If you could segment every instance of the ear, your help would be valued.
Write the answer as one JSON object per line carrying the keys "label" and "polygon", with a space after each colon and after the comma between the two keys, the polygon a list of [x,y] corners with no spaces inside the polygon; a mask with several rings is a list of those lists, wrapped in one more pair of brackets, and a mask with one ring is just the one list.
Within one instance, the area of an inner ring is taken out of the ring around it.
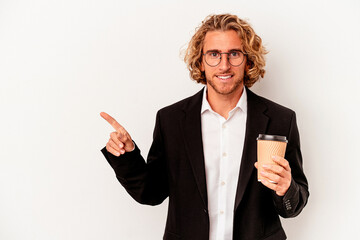
{"label": "ear", "polygon": [[245,72],[249,72],[248,71],[251,67],[251,63],[248,61],[246,61],[245,70]]}
{"label": "ear", "polygon": [[201,70],[203,73],[205,71],[204,62],[205,61],[201,61],[200,71]]}

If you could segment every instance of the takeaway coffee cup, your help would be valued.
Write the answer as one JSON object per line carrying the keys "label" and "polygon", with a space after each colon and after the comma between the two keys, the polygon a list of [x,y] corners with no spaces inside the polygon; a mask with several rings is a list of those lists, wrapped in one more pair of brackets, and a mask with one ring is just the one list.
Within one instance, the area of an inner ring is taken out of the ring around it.
{"label": "takeaway coffee cup", "polygon": [[279,156],[284,157],[287,143],[288,142],[285,136],[269,135],[263,134],[259,134],[258,138],[257,139],[257,150],[258,172],[258,182],[260,178],[261,180],[260,173],[263,169],[262,165],[265,164],[274,164],[276,163],[272,160],[272,156],[276,155]]}

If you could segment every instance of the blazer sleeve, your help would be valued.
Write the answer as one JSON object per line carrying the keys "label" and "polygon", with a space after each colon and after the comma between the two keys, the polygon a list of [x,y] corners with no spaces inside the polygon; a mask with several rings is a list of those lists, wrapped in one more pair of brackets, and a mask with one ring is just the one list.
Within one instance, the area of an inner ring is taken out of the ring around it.
{"label": "blazer sleeve", "polygon": [[286,194],[282,197],[278,196],[274,191],[273,194],[273,198],[275,206],[280,216],[285,218],[294,217],[298,215],[306,205],[309,195],[308,187],[308,183],[305,175],[303,169],[302,161],[302,157],[300,149],[300,139],[296,121],[296,116],[294,111],[293,113],[289,130],[288,137],[288,142],[286,151],[285,155],[285,159],[289,162],[291,170],[292,178],[290,186]]}
{"label": "blazer sleeve", "polygon": [[114,171],[118,180],[130,195],[138,202],[142,204],[155,205],[162,203],[168,197],[168,187],[163,147],[163,140],[161,132],[160,119],[158,112],[156,119],[156,122],[153,137],[153,142],[149,151],[147,162],[143,158],[137,145],[135,143],[135,148],[132,152],[128,152],[118,157],[108,152],[105,147],[101,151]]}

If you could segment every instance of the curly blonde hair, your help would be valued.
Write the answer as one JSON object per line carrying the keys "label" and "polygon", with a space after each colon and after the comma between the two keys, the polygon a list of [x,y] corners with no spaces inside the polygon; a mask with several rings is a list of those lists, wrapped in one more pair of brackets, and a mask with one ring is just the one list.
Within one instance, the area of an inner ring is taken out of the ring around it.
{"label": "curly blonde hair", "polygon": [[186,50],[184,60],[190,72],[191,78],[199,83],[207,84],[206,83],[205,73],[200,70],[202,61],[204,40],[206,33],[210,31],[222,31],[233,30],[237,32],[243,44],[244,50],[247,55],[247,63],[248,68],[246,68],[244,76],[244,85],[247,87],[251,87],[259,78],[259,76],[264,77],[265,71],[264,69],[265,65],[265,55],[267,52],[265,48],[262,44],[261,38],[257,35],[255,33],[251,26],[246,21],[239,19],[236,15],[224,14],[219,15],[209,15],[196,30],[196,32],[190,41]]}

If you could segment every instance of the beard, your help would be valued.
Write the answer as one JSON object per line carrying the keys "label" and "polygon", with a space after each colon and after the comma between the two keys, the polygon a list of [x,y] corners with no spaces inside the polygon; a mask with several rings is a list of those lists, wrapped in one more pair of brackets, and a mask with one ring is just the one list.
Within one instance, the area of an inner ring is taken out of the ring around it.
{"label": "beard", "polygon": [[213,88],[215,92],[221,95],[229,95],[235,92],[238,88],[242,86],[243,80],[243,79],[239,78],[241,79],[236,80],[233,85],[228,88],[222,89],[221,90],[221,86],[218,86],[212,79],[207,79],[207,83]]}

